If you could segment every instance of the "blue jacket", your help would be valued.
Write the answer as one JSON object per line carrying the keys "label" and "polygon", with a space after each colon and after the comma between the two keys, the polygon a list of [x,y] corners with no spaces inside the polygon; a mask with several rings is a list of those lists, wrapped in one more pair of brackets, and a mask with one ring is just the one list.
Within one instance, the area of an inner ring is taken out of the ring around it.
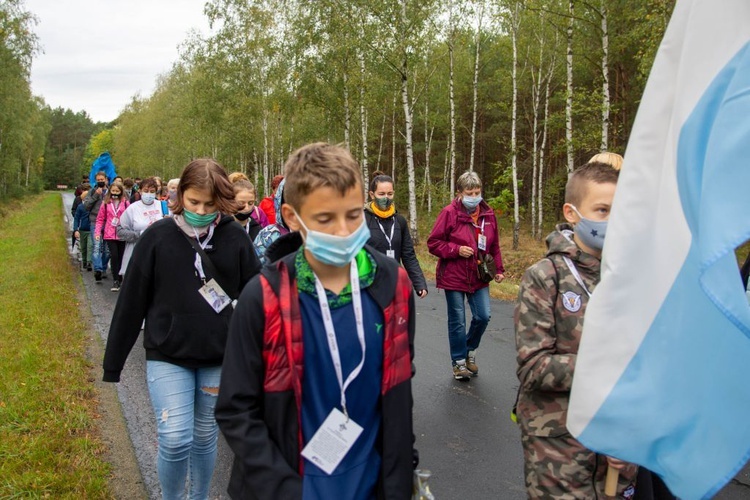
{"label": "blue jacket", "polygon": [[74,217],[73,230],[86,231],[90,231],[91,229],[89,217],[89,213],[86,209],[83,203],[80,203],[76,209]]}

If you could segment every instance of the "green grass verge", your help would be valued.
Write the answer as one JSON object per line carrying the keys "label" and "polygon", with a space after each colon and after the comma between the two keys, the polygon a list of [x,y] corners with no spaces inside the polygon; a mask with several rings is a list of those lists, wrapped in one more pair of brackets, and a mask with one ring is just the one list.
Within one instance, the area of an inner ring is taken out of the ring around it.
{"label": "green grass verge", "polygon": [[24,199],[19,209],[4,208],[0,224],[0,389],[0,498],[109,498],[108,484],[109,466],[102,459],[104,448],[96,429],[97,394],[94,389],[90,363],[86,360],[87,334],[91,327],[83,321],[79,301],[77,275],[71,266],[66,247],[67,243],[62,222],[62,206],[60,193],[46,193]]}

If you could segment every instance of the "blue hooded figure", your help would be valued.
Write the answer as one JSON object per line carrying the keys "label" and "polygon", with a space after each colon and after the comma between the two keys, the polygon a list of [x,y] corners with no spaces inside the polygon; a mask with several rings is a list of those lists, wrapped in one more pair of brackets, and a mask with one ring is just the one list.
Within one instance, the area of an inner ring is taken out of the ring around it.
{"label": "blue hooded figure", "polygon": [[102,171],[104,172],[110,184],[117,175],[116,172],[116,167],[112,160],[111,156],[109,152],[102,152],[92,164],[92,166],[89,177],[89,181],[92,186],[96,185],[95,177],[97,172]]}

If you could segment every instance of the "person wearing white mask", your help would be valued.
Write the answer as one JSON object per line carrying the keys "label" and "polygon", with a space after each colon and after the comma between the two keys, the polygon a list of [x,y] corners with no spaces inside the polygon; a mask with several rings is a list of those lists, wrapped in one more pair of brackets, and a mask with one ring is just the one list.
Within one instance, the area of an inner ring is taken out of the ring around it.
{"label": "person wearing white mask", "polygon": [[155,177],[150,177],[141,182],[140,200],[133,203],[127,208],[120,219],[120,223],[117,229],[117,235],[119,240],[127,242],[123,256],[120,272],[124,277],[135,246],[142,233],[152,224],[162,218],[163,214],[161,204],[156,202],[157,196],[157,183]]}
{"label": "person wearing white mask", "polygon": [[[499,245],[498,226],[494,210],[481,198],[482,184],[476,172],[470,171],[462,174],[456,182],[458,196],[440,212],[427,242],[429,252],[439,258],[436,273],[436,287],[445,291],[448,316],[448,333],[452,366],[455,380],[466,381],[478,375],[475,352],[490,320],[489,281],[483,280],[479,270],[479,261],[489,255],[494,261],[496,269],[487,279],[500,283],[505,277]],[[473,315],[467,332],[466,326],[465,305],[467,301]]]}

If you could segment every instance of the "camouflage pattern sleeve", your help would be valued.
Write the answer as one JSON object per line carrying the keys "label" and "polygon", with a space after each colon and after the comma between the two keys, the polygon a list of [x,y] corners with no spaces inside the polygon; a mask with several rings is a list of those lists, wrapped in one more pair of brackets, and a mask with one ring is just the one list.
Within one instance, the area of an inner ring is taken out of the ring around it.
{"label": "camouflage pattern sleeve", "polygon": [[515,317],[517,356],[517,373],[523,391],[542,391],[565,392],[570,391],[576,357],[575,353],[559,352],[557,348],[557,330],[555,308],[558,294],[557,290],[555,269],[550,259],[543,259],[528,269],[524,275],[520,286],[518,303],[515,310]]}

